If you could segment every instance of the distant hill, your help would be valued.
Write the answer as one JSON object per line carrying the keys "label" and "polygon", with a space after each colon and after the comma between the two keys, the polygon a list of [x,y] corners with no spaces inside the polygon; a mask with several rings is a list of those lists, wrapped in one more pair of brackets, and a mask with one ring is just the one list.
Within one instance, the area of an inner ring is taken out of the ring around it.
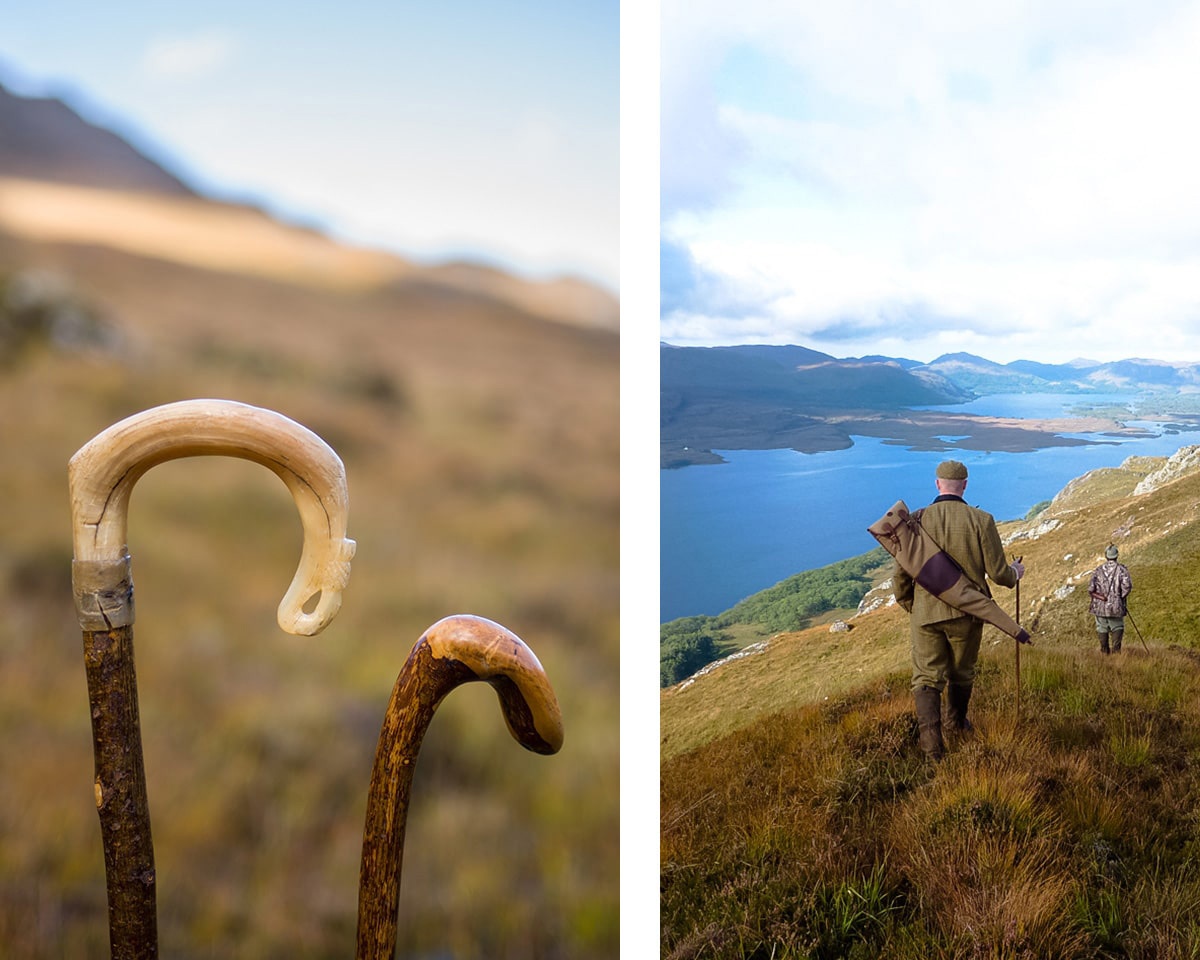
{"label": "distant hill", "polygon": [[101,245],[182,264],[343,289],[376,290],[393,285],[417,285],[475,301],[511,306],[539,317],[581,327],[614,331],[619,327],[619,302],[611,292],[573,277],[527,280],[481,264],[459,262],[421,266],[395,254],[343,245],[316,231],[281,222],[256,207],[219,201],[201,194],[112,131],[89,123],[60,99],[19,97],[0,86],[0,230],[37,241]]}
{"label": "distant hill", "polygon": [[1048,383],[1085,383],[1087,373],[1102,364],[1092,361],[1076,361],[1066,364],[1050,364],[1027,360],[1017,360],[1006,365],[1009,370],[1035,377]]}
{"label": "distant hill", "polygon": [[116,133],[88,122],[63,101],[55,98],[32,98],[17,96],[0,85],[0,176],[43,180],[94,187],[152,192],[176,196],[196,196],[195,191],[175,175],[144,155]]}
{"label": "distant hill", "polygon": [[1200,386],[1200,364],[1182,362],[1176,363],[1147,359],[1129,359],[1101,365],[1089,373],[1089,381],[1099,386],[1108,385],[1117,388],[1189,388],[1193,390]]}
{"label": "distant hill", "polygon": [[[927,413],[912,413],[911,408],[954,405],[992,394],[1057,393],[1087,395],[1126,394],[1144,401],[1138,413],[1191,418],[1198,414],[1196,398],[1200,393],[1200,364],[1142,359],[1101,362],[1079,359],[1061,365],[1019,360],[1004,364],[965,352],[944,354],[927,363],[878,355],[842,359],[799,345],[742,345],[719,347],[679,347],[665,342],[660,345],[660,463],[665,468],[722,461],[714,450],[772,449],[787,448],[808,452],[848,448],[851,434],[877,436],[900,442],[929,445],[941,434],[967,435],[983,426],[978,416],[943,414],[935,425]],[[1009,440],[992,435],[985,449],[1018,449],[1018,423],[993,424],[1009,435]],[[1111,421],[1105,430],[1121,429],[1122,409],[1097,412]],[[1054,443],[1063,426],[1042,428],[1044,443]],[[1155,410],[1146,409],[1145,400],[1151,400]]]}
{"label": "distant hill", "polygon": [[660,384],[664,393],[678,393],[707,399],[738,398],[767,405],[780,402],[803,404],[815,409],[893,409],[914,404],[954,403],[969,399],[969,394],[939,376],[916,376],[894,363],[836,359],[824,353],[797,346],[763,346],[755,345],[700,348],[682,348],[666,345],[661,348]]}
{"label": "distant hill", "polygon": [[954,353],[940,356],[929,363],[914,369],[934,372],[963,388],[977,394],[1039,392],[1048,390],[1048,381],[1038,376],[967,353]]}
{"label": "distant hill", "polygon": [[869,355],[858,358],[861,362],[868,362],[889,363],[897,365],[904,369],[909,370],[923,365],[920,361],[904,358],[895,358],[882,355]]}
{"label": "distant hill", "polygon": [[893,411],[912,405],[961,403],[972,396],[932,370],[910,371],[895,363],[840,359],[798,346],[747,346],[687,348],[663,344],[660,349],[660,440],[664,465],[702,461],[696,452],[718,449],[761,449],[792,446],[798,449],[826,449],[850,446],[848,433],[825,418],[831,413],[846,411]]}
{"label": "distant hill", "polygon": [[1061,393],[1195,391],[1200,388],[1200,364],[1188,362],[1171,362],[1148,359],[1130,359],[1108,362],[1077,360],[1064,364],[1050,364],[1027,360],[1017,360],[1003,365],[966,353],[942,355],[928,364],[913,369],[933,371],[963,388],[979,394],[1057,392]]}

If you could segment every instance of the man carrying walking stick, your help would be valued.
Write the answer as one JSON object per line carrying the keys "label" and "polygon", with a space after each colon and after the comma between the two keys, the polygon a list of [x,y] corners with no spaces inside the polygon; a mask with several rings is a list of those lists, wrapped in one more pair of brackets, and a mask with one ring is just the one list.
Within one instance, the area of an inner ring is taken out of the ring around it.
{"label": "man carrying walking stick", "polygon": [[[947,723],[952,730],[967,731],[972,727],[966,716],[973,686],[984,621],[953,606],[926,589],[897,563],[893,572],[896,601],[909,610],[913,672],[912,686],[922,751],[935,762],[943,758],[945,747],[942,731],[941,693],[947,689]],[[1025,571],[1020,559],[1008,563],[993,516],[964,502],[968,470],[960,461],[947,460],[937,466],[935,481],[939,496],[915,516],[926,533],[957,565],[965,577],[989,598],[988,579],[1007,588],[1015,587]]]}
{"label": "man carrying walking stick", "polygon": [[1105,562],[1094,570],[1089,583],[1090,611],[1095,618],[1095,625],[1101,652],[1106,655],[1121,652],[1124,629],[1124,618],[1127,614],[1127,597],[1133,586],[1127,566],[1118,562],[1118,548],[1110,543],[1105,552]]}

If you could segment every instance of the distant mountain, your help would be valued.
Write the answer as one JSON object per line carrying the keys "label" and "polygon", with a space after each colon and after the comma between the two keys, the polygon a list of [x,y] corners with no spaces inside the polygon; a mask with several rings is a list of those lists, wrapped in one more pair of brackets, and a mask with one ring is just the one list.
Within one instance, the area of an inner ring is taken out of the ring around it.
{"label": "distant mountain", "polygon": [[963,388],[979,394],[1056,392],[1061,393],[1194,391],[1200,388],[1200,364],[1146,359],[1129,359],[1107,362],[1078,359],[1064,364],[1050,364],[1027,360],[1016,360],[1004,365],[966,353],[946,354],[925,365],[912,368],[914,372],[925,370],[934,372]]}
{"label": "distant mountain", "polygon": [[1045,378],[1022,370],[1011,365],[1004,365],[967,353],[953,353],[941,356],[923,366],[913,369],[934,372],[964,389],[978,394],[1044,392],[1050,389]]}
{"label": "distant mountain", "polygon": [[177,196],[194,196],[196,192],[179,178],[140,152],[124,139],[110,130],[91,124],[64,102],[55,98],[32,98],[16,96],[0,85],[0,176],[25,178],[96,187],[153,192]]}
{"label": "distant mountain", "polygon": [[1017,360],[1008,364],[1006,368],[1053,383],[1085,382],[1086,374],[1093,368],[1101,366],[1100,362],[1090,361],[1075,361],[1065,364],[1050,364],[1027,360]]}
{"label": "distant mountain", "polygon": [[1089,380],[1098,385],[1125,389],[1132,388],[1144,389],[1165,388],[1194,388],[1200,384],[1200,364],[1190,363],[1171,363],[1157,360],[1139,359],[1128,359],[1098,366],[1089,375]]}
{"label": "distant mountain", "polygon": [[830,422],[837,414],[853,411],[869,416],[881,411],[895,411],[914,405],[954,404],[969,400],[971,395],[931,370],[907,371],[896,363],[840,359],[801,346],[678,347],[663,343],[660,349],[660,441],[662,466],[670,467],[721,460],[712,450],[789,448],[807,450],[846,448],[852,443],[845,424]]}
{"label": "distant mountain", "polygon": [[480,264],[457,262],[422,267],[394,254],[345,246],[314,230],[283,223],[256,207],[219,201],[201,194],[112,131],[88,122],[60,99],[17,96],[0,86],[0,232],[42,241],[104,246],[161,260],[222,271],[272,277],[314,285],[376,290],[396,286],[424,289],[487,309],[500,305],[555,322],[610,332],[619,328],[619,303],[611,292],[576,278],[526,279]]}
{"label": "distant mountain", "polygon": [[930,370],[918,376],[894,363],[857,360],[842,360],[801,346],[743,346],[683,348],[664,345],[660,352],[660,385],[663,392],[710,400],[734,398],[765,403],[787,402],[815,409],[898,409],[909,405],[957,403],[970,399],[970,394]]}
{"label": "distant mountain", "polygon": [[887,363],[897,365],[903,369],[910,370],[924,365],[922,362],[905,358],[896,358],[879,355],[870,355],[857,358],[862,362],[868,362]]}
{"label": "distant mountain", "polygon": [[956,352],[941,355],[929,364],[958,365],[969,367],[994,368],[999,369],[1001,365],[982,357],[965,352]]}
{"label": "distant mountain", "polygon": [[[665,468],[723,461],[713,450],[775,449],[788,448],[806,452],[841,449],[852,445],[851,435],[869,435],[931,447],[942,434],[969,434],[978,427],[977,419],[943,413],[940,420],[914,408],[959,404],[986,395],[1020,393],[1121,394],[1153,396],[1159,411],[1181,415],[1194,409],[1182,395],[1200,395],[1200,364],[1136,358],[1110,362],[1077,359],[1060,365],[1020,359],[1004,364],[966,352],[946,353],[927,363],[878,355],[841,359],[800,345],[743,345],[716,347],[682,347],[660,343],[660,463]],[[1028,441],[1011,434],[1007,439],[992,435],[985,449],[1021,449]]]}

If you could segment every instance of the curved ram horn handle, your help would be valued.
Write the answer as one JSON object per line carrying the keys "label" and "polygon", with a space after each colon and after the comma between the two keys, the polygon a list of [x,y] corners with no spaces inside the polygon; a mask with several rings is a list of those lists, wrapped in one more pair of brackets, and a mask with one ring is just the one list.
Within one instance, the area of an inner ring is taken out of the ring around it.
{"label": "curved ram horn handle", "polygon": [[[225,455],[251,460],[269,468],[285,482],[297,505],[305,534],[299,567],[277,611],[278,624],[287,632],[304,635],[317,634],[338,613],[356,543],[346,537],[348,499],[344,466],[335,452],[316,434],[277,412],[231,401],[203,399],[166,404],[137,414],[110,426],[78,450],[69,463],[75,557],[73,576],[81,624],[85,629],[104,630],[134,622],[127,542],[127,511],[133,485],[148,469],[167,460],[198,455]],[[318,594],[319,599],[311,614],[303,609]]]}
{"label": "curved ram horn handle", "polygon": [[562,717],[555,694],[538,659],[524,642],[501,625],[481,617],[457,615],[438,621],[418,640],[396,680],[380,735],[368,795],[360,873],[357,960],[391,960],[395,953],[400,878],[407,813],[413,773],[421,741],[438,705],[452,689],[469,681],[486,681],[496,689],[509,731],[521,745],[536,753],[551,754],[562,748],[563,736]]}
{"label": "curved ram horn handle", "polygon": [[440,620],[427,630],[424,637],[434,658],[464,665],[473,675],[466,679],[489,682],[497,691],[506,723],[514,739],[529,751],[547,755],[559,752],[564,741],[560,708],[545,671],[533,652],[521,639],[501,625],[482,617],[457,614]]}

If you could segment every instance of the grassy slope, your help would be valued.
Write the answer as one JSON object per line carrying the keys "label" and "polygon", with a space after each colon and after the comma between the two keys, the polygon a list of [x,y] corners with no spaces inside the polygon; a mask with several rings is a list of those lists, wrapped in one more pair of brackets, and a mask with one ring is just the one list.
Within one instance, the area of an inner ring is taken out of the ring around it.
{"label": "grassy slope", "polygon": [[422,751],[410,817],[400,906],[401,954],[609,957],[616,951],[618,882],[617,346],[615,335],[545,321],[484,299],[403,283],[369,292],[220,273],[95,247],[38,245],[0,236],[0,273],[34,264],[58,270],[107,315],[125,339],[122,353],[89,355],[34,349],[0,369],[0,432],[6,452],[0,490],[11,508],[0,541],[0,584],[7,614],[0,626],[0,764],[0,937],[6,957],[107,957],[103,867],[91,783],[91,743],[79,634],[71,603],[66,461],[81,444],[118,418],[170,400],[217,395],[278,409],[322,434],[346,463],[351,497],[350,534],[359,544],[342,612],[318,639],[281,634],[273,613],[299,558],[300,526],[286,489],[269,472],[243,461],[204,458],[161,465],[139,482],[131,504],[129,539],[136,585],[139,690],[159,882],[160,935],[164,956],[341,957],[351,950],[363,812],[371,761],[389,691],[409,648],[428,624],[455,611],[490,616],[516,631],[539,654],[563,705],[568,745],[554,758],[535,757],[511,743],[490,690],[478,685],[458,691],[441,706]]}
{"label": "grassy slope", "polygon": [[[1033,626],[1036,646],[1022,649],[1019,726],[1012,641],[988,629],[973,712],[980,732],[971,742],[953,743],[949,760],[934,771],[918,755],[907,674],[905,616],[894,608],[867,615],[841,640],[815,629],[774,641],[775,671],[764,665],[773,652],[732,662],[692,685],[663,695],[662,847],[664,956],[906,957],[1191,957],[1200,923],[1200,834],[1193,811],[1200,783],[1195,774],[1200,747],[1200,659],[1195,638],[1200,602],[1189,589],[1200,554],[1200,475],[1191,474],[1149,495],[1129,496],[1152,463],[1142,460],[1123,470],[1101,471],[1065,492],[1036,522],[1003,525],[1007,535],[1058,518],[1059,528],[1013,545],[1029,566],[1022,588],[1022,619]],[[1130,627],[1121,659],[1098,654],[1086,602],[1086,574],[1111,538],[1135,577],[1131,607],[1149,652]],[[739,719],[720,718],[709,702],[743,703]],[[705,729],[682,746],[685,712]]]}
{"label": "grassy slope", "polygon": [[[851,620],[849,633],[831,633],[824,623],[799,632],[776,634],[761,652],[718,667],[693,683],[683,683],[663,691],[661,699],[661,747],[665,758],[704,743],[775,710],[836,695],[908,665],[907,616],[894,605]],[[1128,498],[1137,484],[1162,459],[1133,457],[1127,467],[1094,471],[1076,487],[1069,485],[1046,511],[1033,520],[1000,524],[1005,538],[1035,529],[1048,520],[1058,520],[1062,526],[1033,540],[1015,539],[1008,549],[1025,557],[1028,573],[1022,584],[1022,621],[1041,630],[1041,621],[1063,625],[1067,642],[1087,633],[1086,599],[1078,589],[1060,601],[1051,596],[1061,587],[1074,585],[1102,559],[1103,548],[1116,536],[1124,551],[1138,551],[1163,537],[1169,523],[1180,532],[1197,513],[1184,484],[1131,504]],[[1160,581],[1159,570],[1139,572],[1132,609],[1140,624],[1143,599]],[[1004,647],[1007,638],[992,628],[985,629],[984,649]],[[1015,597],[1009,590],[997,589],[997,601],[1013,612]],[[1056,632],[1037,637],[1038,644],[1058,642]],[[1160,622],[1149,608],[1144,614],[1153,626]],[[1169,538],[1162,547],[1169,553],[1179,547]],[[1125,552],[1122,558],[1134,563],[1138,553]],[[1078,623],[1073,633],[1067,623]]]}

